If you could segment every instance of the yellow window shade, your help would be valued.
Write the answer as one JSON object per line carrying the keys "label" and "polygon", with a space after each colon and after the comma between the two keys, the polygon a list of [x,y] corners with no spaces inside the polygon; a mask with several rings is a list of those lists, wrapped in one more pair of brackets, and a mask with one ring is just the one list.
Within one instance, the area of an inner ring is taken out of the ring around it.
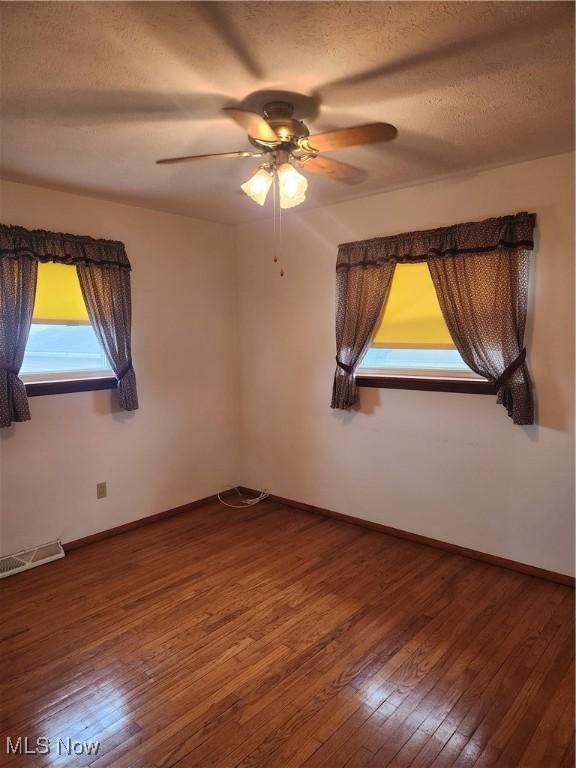
{"label": "yellow window shade", "polygon": [[38,275],[37,286],[33,316],[33,321],[41,323],[88,323],[89,319],[81,291],[75,266],[55,263],[39,263],[38,268]]}
{"label": "yellow window shade", "polygon": [[415,264],[397,264],[395,270],[389,295],[380,324],[373,341],[373,347],[415,348],[455,348],[442,314],[427,263]]}

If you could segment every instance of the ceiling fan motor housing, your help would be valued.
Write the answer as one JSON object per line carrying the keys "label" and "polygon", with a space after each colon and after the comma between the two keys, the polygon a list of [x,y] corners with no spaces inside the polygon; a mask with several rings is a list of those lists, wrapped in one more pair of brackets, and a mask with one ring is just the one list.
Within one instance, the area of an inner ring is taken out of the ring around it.
{"label": "ceiling fan motor housing", "polygon": [[297,147],[299,139],[309,136],[309,131],[304,123],[293,118],[294,106],[286,102],[277,101],[267,103],[263,109],[263,113],[266,120],[272,129],[276,132],[279,137],[279,142],[272,142],[264,141],[251,137],[249,137],[251,143],[259,149],[269,150],[282,148],[291,149]]}

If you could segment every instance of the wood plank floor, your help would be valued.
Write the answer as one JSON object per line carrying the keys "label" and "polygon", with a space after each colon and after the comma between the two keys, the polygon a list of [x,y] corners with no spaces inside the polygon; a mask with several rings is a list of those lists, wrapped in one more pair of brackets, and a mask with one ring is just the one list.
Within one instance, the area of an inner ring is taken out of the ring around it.
{"label": "wood plank floor", "polygon": [[[574,685],[573,589],[326,518],[267,502],[242,511],[213,504],[74,551],[64,559],[2,582],[1,679],[4,687],[0,737],[1,763],[36,768],[52,765],[127,768],[261,767],[266,768],[485,767],[568,768],[574,765]],[[50,754],[5,755],[6,738],[50,738]],[[65,755],[67,741],[100,741],[98,754]]]}

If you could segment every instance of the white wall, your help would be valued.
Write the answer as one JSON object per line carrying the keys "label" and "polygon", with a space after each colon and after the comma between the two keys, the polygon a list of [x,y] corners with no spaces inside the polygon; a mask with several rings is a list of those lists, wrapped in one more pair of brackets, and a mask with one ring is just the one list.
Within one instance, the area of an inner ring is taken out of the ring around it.
{"label": "white wall", "polygon": [[[236,304],[232,230],[225,226],[4,181],[1,188],[1,220],[5,223],[123,240],[133,267],[133,357],[138,379],[140,409],[130,415],[117,409],[114,394],[108,391],[30,398],[32,420],[0,431],[0,476],[2,524],[1,552],[5,553],[60,537],[68,541],[210,495],[237,480],[238,398],[236,383],[236,346],[234,336]],[[108,482],[108,498],[96,501],[95,486],[98,481]]]}
{"label": "white wall", "polygon": [[[242,376],[241,475],[243,485],[268,489],[279,495],[563,573],[573,572],[573,324],[574,242],[573,155],[563,155],[482,172],[309,211],[289,213],[285,221],[285,277],[281,279],[271,260],[271,222],[245,224],[238,228],[239,279]],[[490,396],[391,390],[362,389],[360,412],[344,413],[329,409],[334,363],[334,281],[337,243],[514,213],[520,211],[536,212],[540,245],[535,253],[532,276],[533,303],[528,331],[528,357],[538,396],[538,426],[516,427]]]}

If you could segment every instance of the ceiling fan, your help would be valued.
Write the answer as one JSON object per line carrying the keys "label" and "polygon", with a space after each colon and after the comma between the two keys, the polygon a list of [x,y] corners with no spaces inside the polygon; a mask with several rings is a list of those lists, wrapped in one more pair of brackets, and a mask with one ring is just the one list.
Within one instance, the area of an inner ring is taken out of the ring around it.
{"label": "ceiling fan", "polygon": [[296,171],[296,166],[311,172],[328,176],[335,180],[349,184],[359,184],[366,176],[366,171],[325,156],[324,152],[352,146],[389,141],[397,135],[396,127],[386,123],[373,123],[325,132],[311,136],[305,124],[293,117],[294,107],[291,103],[283,101],[273,101],[264,105],[261,115],[256,112],[234,107],[224,107],[222,112],[246,131],[250,142],[257,151],[239,151],[178,157],[158,160],[157,164],[171,164],[209,158],[265,158],[253,176],[240,188],[259,205],[264,205],[267,194],[275,179],[277,180],[281,208],[290,208],[303,202],[308,184],[306,177]]}

